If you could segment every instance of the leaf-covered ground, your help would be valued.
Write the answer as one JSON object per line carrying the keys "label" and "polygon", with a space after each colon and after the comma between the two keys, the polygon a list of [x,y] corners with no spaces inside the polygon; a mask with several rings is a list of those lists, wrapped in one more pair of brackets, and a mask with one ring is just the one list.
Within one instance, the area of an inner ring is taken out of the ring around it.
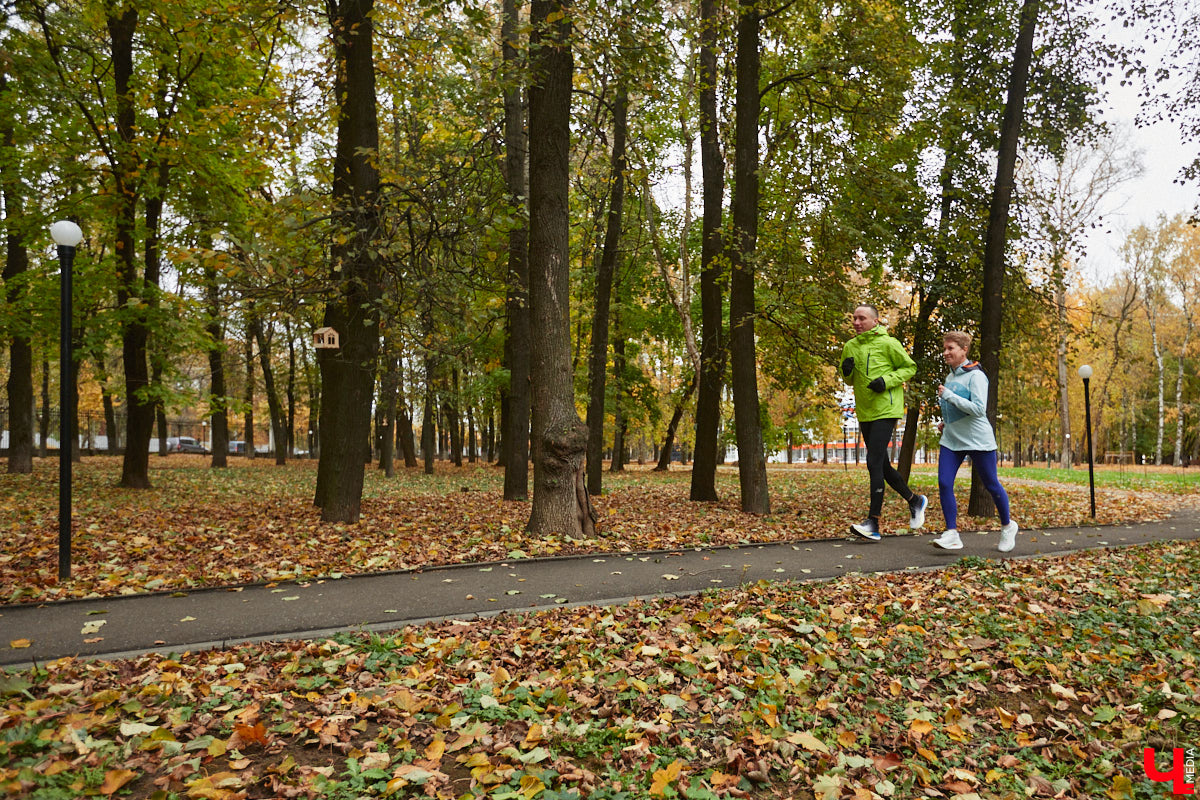
{"label": "leaf-covered ground", "polygon": [[[152,491],[118,489],[119,459],[88,457],[74,471],[73,577],[62,584],[57,579],[58,491],[55,461],[40,460],[33,475],[0,475],[0,602],[22,602],[291,579],[305,579],[442,564],[573,553],[596,553],[846,536],[847,525],[866,516],[867,479],[864,468],[772,467],[769,473],[773,513],[759,518],[739,512],[736,469],[723,467],[718,476],[721,503],[689,503],[690,474],[684,469],[659,474],[644,468],[605,477],[606,494],[593,500],[599,516],[599,535],[587,541],[552,536],[534,539],[524,534],[530,504],[502,501],[502,471],[495,467],[439,465],[435,475],[403,470],[391,479],[368,467],[362,521],[355,525],[323,524],[311,502],[316,462],[297,460],[280,469],[267,460],[235,459],[230,469],[210,470],[206,456],[152,458]],[[1009,482],[1014,516],[1024,529],[1089,524],[1087,488]],[[1163,518],[1176,499],[1147,492],[1099,491],[1096,524]],[[913,486],[932,498],[925,529],[938,532],[944,526],[936,499],[936,477],[927,470],[915,472]],[[904,533],[908,515],[905,505],[889,492],[882,520],[887,531]],[[998,527],[997,521],[961,519],[963,529]],[[961,479],[960,507],[965,507],[967,480]]]}
{"label": "leaf-covered ground", "polygon": [[1194,542],[1086,552],[1050,559],[1003,561],[968,559],[942,570],[881,576],[852,575],[824,584],[755,584],[691,598],[539,613],[404,629],[389,635],[344,634],[332,639],[99,663],[66,659],[0,679],[0,793],[48,800],[93,796],[238,800],[242,798],[487,797],[503,800],[768,797],[828,800],[935,797],[975,800],[1058,797],[1079,800],[1165,797],[1166,789],[1143,776],[1142,749],[1200,746],[1200,608],[1194,583],[1200,545]]}

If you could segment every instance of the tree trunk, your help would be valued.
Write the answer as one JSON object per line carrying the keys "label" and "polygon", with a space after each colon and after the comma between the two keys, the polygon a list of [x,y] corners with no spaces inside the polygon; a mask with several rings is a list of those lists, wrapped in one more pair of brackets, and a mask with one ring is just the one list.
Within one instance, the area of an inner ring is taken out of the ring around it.
{"label": "tree trunk", "polygon": [[295,340],[290,319],[285,319],[284,328],[287,339],[288,355],[288,373],[286,387],[287,418],[286,423],[286,454],[290,458],[295,456],[295,416],[296,408],[295,385],[296,361]]}
{"label": "tree trunk", "polygon": [[1184,426],[1185,406],[1183,401],[1184,367],[1188,347],[1194,327],[1193,313],[1190,308],[1185,311],[1186,324],[1184,337],[1178,351],[1176,384],[1175,388],[1176,426],[1173,464],[1177,467],[1183,466],[1184,434]]}
{"label": "tree trunk", "polygon": [[460,371],[456,366],[452,371],[452,378],[451,395],[445,406],[445,411],[450,442],[451,460],[455,467],[462,467],[463,463],[462,459],[463,447],[460,419],[461,415],[459,406],[460,400]]}
{"label": "tree trunk", "polygon": [[427,353],[424,358],[425,396],[424,394],[421,446],[425,474],[433,474],[436,444],[434,419],[436,404],[436,395],[433,383],[434,368],[431,355]]}
{"label": "tree trunk", "polygon": [[667,427],[663,446],[655,471],[668,471],[676,433],[684,411],[698,384],[698,376],[694,374],[683,395],[676,401],[671,418]]}
{"label": "tree trunk", "polygon": [[41,377],[41,414],[39,420],[39,456],[43,458],[47,457],[50,426],[50,413],[51,415],[49,380],[50,366],[48,359],[43,357]]}
{"label": "tree trunk", "polygon": [[[3,275],[7,308],[12,315],[9,328],[9,371],[7,383],[9,434],[7,473],[28,474],[33,472],[34,426],[33,356],[30,336],[32,325],[32,313],[19,277],[29,268],[28,252],[18,227],[22,218],[23,200],[14,139],[13,119],[6,114],[0,139],[11,157],[0,161],[0,181],[5,212],[6,254]],[[6,71],[7,64],[0,62],[0,106],[12,109]]]}
{"label": "tree trunk", "polygon": [[589,494],[598,495],[602,493],[605,405],[605,386],[607,374],[609,333],[609,310],[623,218],[624,178],[627,167],[626,144],[628,97],[627,89],[623,85],[618,88],[613,109],[613,141],[610,166],[609,202],[606,232],[596,277],[595,306],[592,319],[589,365],[589,399],[586,424],[588,429],[587,457],[587,482]]}
{"label": "tree trunk", "polygon": [[1071,468],[1070,451],[1071,427],[1069,400],[1069,382],[1067,358],[1068,354],[1068,339],[1069,325],[1066,319],[1066,288],[1058,287],[1055,293],[1056,316],[1058,327],[1058,338],[1056,350],[1056,373],[1059,396],[1060,442],[1061,451],[1060,468],[1067,469]]}
{"label": "tree trunk", "polygon": [[229,440],[228,417],[228,403],[224,359],[225,350],[223,317],[217,271],[213,265],[206,264],[204,270],[207,315],[206,332],[208,336],[208,356],[210,376],[210,390],[208,401],[212,435],[211,468],[225,468],[228,464],[228,446]]}
{"label": "tree trunk", "polygon": [[264,389],[268,404],[273,442],[275,465],[282,466],[286,464],[286,424],[283,409],[278,396],[270,354],[270,338],[266,333],[261,317],[252,313],[251,318],[251,325],[258,346],[260,367],[263,375]]}
{"label": "tree trunk", "polygon": [[[1003,309],[1003,285],[1005,273],[1005,254],[1010,201],[1013,190],[1019,136],[1024,114],[1024,103],[1033,51],[1033,41],[1039,9],[1039,0],[1023,0],[1021,14],[1000,138],[995,185],[990,206],[983,261],[982,311],[980,329],[980,363],[989,380],[987,411],[989,420],[995,425],[998,393]],[[974,516],[988,517],[995,513],[994,504],[973,469],[972,482],[968,513]]]}
{"label": "tree trunk", "polygon": [[[161,397],[157,397],[155,401],[155,413],[158,442],[158,455],[163,456],[168,455],[168,426],[165,408]],[[151,385],[157,390],[161,390],[163,366],[154,358],[154,364],[151,370]]]}
{"label": "tree trunk", "polygon": [[397,437],[392,433],[396,428],[399,378],[398,359],[395,355],[389,353],[386,358],[386,365],[380,388],[380,397],[378,407],[381,415],[380,454],[379,468],[383,470],[386,477],[393,477],[395,473],[395,458],[394,447]]}
{"label": "tree trunk", "polygon": [[691,475],[690,496],[691,501],[716,501],[718,497],[715,482],[716,467],[719,460],[718,445],[722,384],[725,365],[725,345],[723,329],[723,282],[727,280],[720,258],[724,245],[721,233],[725,183],[725,165],[719,142],[717,95],[717,38],[719,25],[716,0],[700,0],[699,107],[703,200],[700,289],[701,299],[701,372],[698,385],[694,461]]}
{"label": "tree trunk", "polygon": [[322,521],[350,523],[359,521],[365,464],[370,451],[371,406],[379,347],[379,301],[381,294],[381,266],[374,245],[380,225],[378,156],[379,138],[373,55],[373,0],[340,0],[332,10],[330,22],[337,68],[332,95],[340,101],[336,149],[333,166],[332,202],[334,227],[339,234],[330,252],[337,279],[337,296],[326,304],[324,324],[340,333],[340,350],[321,349],[319,359],[322,381],[322,449],[318,467],[316,501],[322,510]]}
{"label": "tree trunk", "polygon": [[527,151],[524,110],[522,102],[520,36],[520,0],[503,0],[502,43],[504,66],[507,87],[504,95],[505,167],[509,198],[514,223],[508,234],[508,285],[506,301],[507,336],[505,342],[505,353],[510,372],[509,386],[502,401],[501,458],[505,470],[503,496],[505,500],[525,500],[529,497],[530,375],[529,238],[528,221],[525,217],[528,190],[526,177]]}
{"label": "tree trunk", "polygon": [[116,235],[115,240],[119,269],[117,307],[128,310],[122,333],[122,356],[125,378],[126,437],[120,485],[126,488],[151,488],[148,473],[150,440],[155,420],[155,402],[146,394],[149,387],[149,372],[147,360],[148,326],[143,308],[146,300],[143,283],[152,284],[150,275],[139,275],[136,263],[136,216],[139,193],[140,173],[144,165],[140,164],[133,146],[136,134],[136,117],[132,84],[134,66],[133,40],[138,21],[138,11],[130,6],[113,6],[112,10],[120,9],[119,16],[109,16],[106,21],[110,39],[116,110],[117,150],[113,167]]}
{"label": "tree trunk", "polygon": [[619,316],[614,316],[613,356],[614,394],[614,433],[612,457],[610,464],[610,472],[623,472],[626,464],[627,440],[627,421],[624,411],[625,384],[624,380],[625,366],[625,333],[619,322]]}
{"label": "tree trunk", "polygon": [[594,535],[594,517],[583,476],[588,430],[575,411],[571,365],[569,234],[570,114],[573,67],[568,0],[534,0],[531,7],[531,77],[529,113],[530,145],[530,297],[532,426],[534,447],[534,492],[527,530],[534,535],[558,534],[565,537],[588,538]]}
{"label": "tree trunk", "polygon": [[758,396],[756,347],[754,329],[756,312],[754,291],[758,212],[759,123],[760,89],[759,16],[753,0],[739,0],[735,126],[735,162],[733,216],[735,241],[730,251],[731,272],[730,309],[730,349],[742,512],[765,514],[770,511]]}
{"label": "tree trunk", "polygon": [[252,328],[248,322],[244,332],[243,354],[245,366],[245,382],[243,398],[245,407],[243,414],[244,429],[243,436],[246,457],[251,459],[256,458],[254,400],[254,360],[253,345],[254,337]]}
{"label": "tree trunk", "polygon": [[397,377],[399,392],[404,397],[399,399],[397,412],[399,420],[398,425],[399,442],[403,453],[406,468],[415,468],[418,464],[415,447],[411,413],[406,399],[407,395],[403,390],[404,380],[403,361],[397,360]]}

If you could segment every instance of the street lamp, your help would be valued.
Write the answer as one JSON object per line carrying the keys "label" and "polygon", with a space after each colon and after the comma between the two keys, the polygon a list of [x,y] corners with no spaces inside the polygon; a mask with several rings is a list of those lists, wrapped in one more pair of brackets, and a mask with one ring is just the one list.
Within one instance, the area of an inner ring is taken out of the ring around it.
{"label": "street lamp", "polygon": [[1087,437],[1087,448],[1089,472],[1090,504],[1091,517],[1095,519],[1096,513],[1094,478],[1094,470],[1090,408],[1090,392],[1089,383],[1094,369],[1089,365],[1085,364],[1078,367],[1078,374],[1083,380],[1085,396],[1085,418]]}
{"label": "street lamp", "polygon": [[76,223],[62,219],[50,225],[50,233],[58,248],[60,267],[60,443],[58,575],[60,580],[69,579],[71,571],[71,466],[75,432],[75,397],[72,343],[72,292],[71,271],[76,247],[82,239],[82,231]]}

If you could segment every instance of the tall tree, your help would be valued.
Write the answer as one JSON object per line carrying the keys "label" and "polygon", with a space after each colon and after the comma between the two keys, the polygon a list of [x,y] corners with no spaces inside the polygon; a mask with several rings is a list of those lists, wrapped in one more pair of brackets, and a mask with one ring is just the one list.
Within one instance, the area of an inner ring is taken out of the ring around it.
{"label": "tall tree", "polygon": [[534,493],[527,529],[534,534],[556,533],[570,537],[590,537],[594,531],[594,518],[583,475],[588,430],[574,408],[569,305],[569,224],[570,114],[574,59],[571,44],[571,5],[569,0],[533,0],[531,7],[531,77],[529,93],[530,173],[530,269],[532,426],[534,449]]}
{"label": "tall tree", "polygon": [[730,352],[742,511],[764,515],[770,511],[757,379],[755,280],[756,247],[758,234],[760,67],[759,36],[760,22],[757,4],[752,0],[739,0],[737,47],[737,79],[735,125],[734,194],[732,210],[734,237],[730,247],[731,277],[730,300]]}
{"label": "tall tree", "polygon": [[5,330],[9,340],[9,372],[7,382],[9,444],[7,469],[9,473],[27,474],[33,471],[33,441],[34,396],[32,375],[33,355],[31,342],[32,312],[27,301],[27,289],[22,285],[28,269],[28,253],[21,225],[24,204],[21,189],[19,152],[15,144],[16,106],[14,91],[9,82],[10,59],[7,52],[0,51],[0,149],[0,184],[2,191],[6,251],[2,277],[5,288],[5,300],[10,310],[10,323]]}
{"label": "tall tree", "polygon": [[334,96],[337,112],[337,143],[333,166],[333,244],[330,252],[336,295],[326,303],[324,323],[339,333],[341,348],[320,350],[322,408],[320,422],[322,441],[315,497],[325,522],[356,522],[360,516],[364,470],[370,451],[371,407],[379,345],[379,301],[381,293],[381,265],[376,246],[380,225],[378,155],[379,142],[373,49],[373,0],[327,0],[327,12],[336,64]]}
{"label": "tall tree", "polygon": [[507,329],[505,352],[511,380],[502,400],[502,459],[505,472],[503,497],[507,500],[524,500],[528,495],[529,433],[530,415],[530,338],[528,225],[525,215],[527,187],[527,145],[520,64],[519,36],[521,3],[516,0],[503,0],[502,39],[505,84],[504,107],[505,176],[514,221],[508,232]]}
{"label": "tall tree", "polygon": [[[995,183],[990,207],[983,262],[982,307],[980,329],[980,363],[989,380],[987,411],[989,420],[995,425],[998,396],[1003,310],[1003,286],[1006,269],[1006,249],[1010,204],[1014,187],[1018,144],[1024,113],[1024,105],[1033,53],[1033,42],[1041,0],[1023,0],[1000,136]],[[974,468],[968,512],[974,516],[990,516],[994,506]]]}
{"label": "tall tree", "polygon": [[605,407],[605,388],[607,373],[609,341],[609,310],[620,242],[625,196],[625,175],[627,170],[626,147],[628,108],[628,89],[623,83],[618,87],[613,106],[613,141],[610,166],[609,195],[605,237],[597,269],[589,357],[589,398],[586,423],[588,430],[586,463],[588,492],[598,496],[602,491]]}
{"label": "tall tree", "polygon": [[700,291],[701,301],[701,372],[699,377],[696,416],[695,447],[689,497],[693,501],[717,501],[715,475],[718,459],[718,435],[720,424],[720,405],[725,367],[725,348],[723,308],[727,272],[723,260],[724,245],[722,227],[725,187],[725,161],[720,146],[717,95],[718,73],[718,17],[716,0],[700,0],[700,45],[697,81],[702,180],[702,225]]}

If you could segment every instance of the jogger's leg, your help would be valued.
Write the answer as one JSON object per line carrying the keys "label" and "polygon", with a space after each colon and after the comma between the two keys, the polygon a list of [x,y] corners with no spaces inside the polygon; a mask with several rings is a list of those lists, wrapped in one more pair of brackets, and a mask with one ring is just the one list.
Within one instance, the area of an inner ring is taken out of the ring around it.
{"label": "jogger's leg", "polygon": [[984,486],[993,499],[1002,525],[1008,525],[1010,521],[1010,508],[1009,499],[1005,490],[998,479],[997,466],[999,455],[998,451],[978,451],[972,453],[972,458],[977,467]]}
{"label": "jogger's leg", "polygon": [[[871,498],[869,516],[877,519],[881,513],[885,483],[891,483],[887,470],[896,471],[890,467],[887,450],[896,421],[895,419],[882,419],[860,424],[867,450],[866,460],[870,481]],[[905,486],[902,494],[907,500],[912,494]],[[903,487],[903,480],[899,480]]]}
{"label": "jogger's leg", "polygon": [[967,454],[965,451],[956,452],[943,446],[940,450],[938,460],[938,470],[939,498],[947,528],[952,529],[957,529],[957,505],[954,490],[955,477]]}

